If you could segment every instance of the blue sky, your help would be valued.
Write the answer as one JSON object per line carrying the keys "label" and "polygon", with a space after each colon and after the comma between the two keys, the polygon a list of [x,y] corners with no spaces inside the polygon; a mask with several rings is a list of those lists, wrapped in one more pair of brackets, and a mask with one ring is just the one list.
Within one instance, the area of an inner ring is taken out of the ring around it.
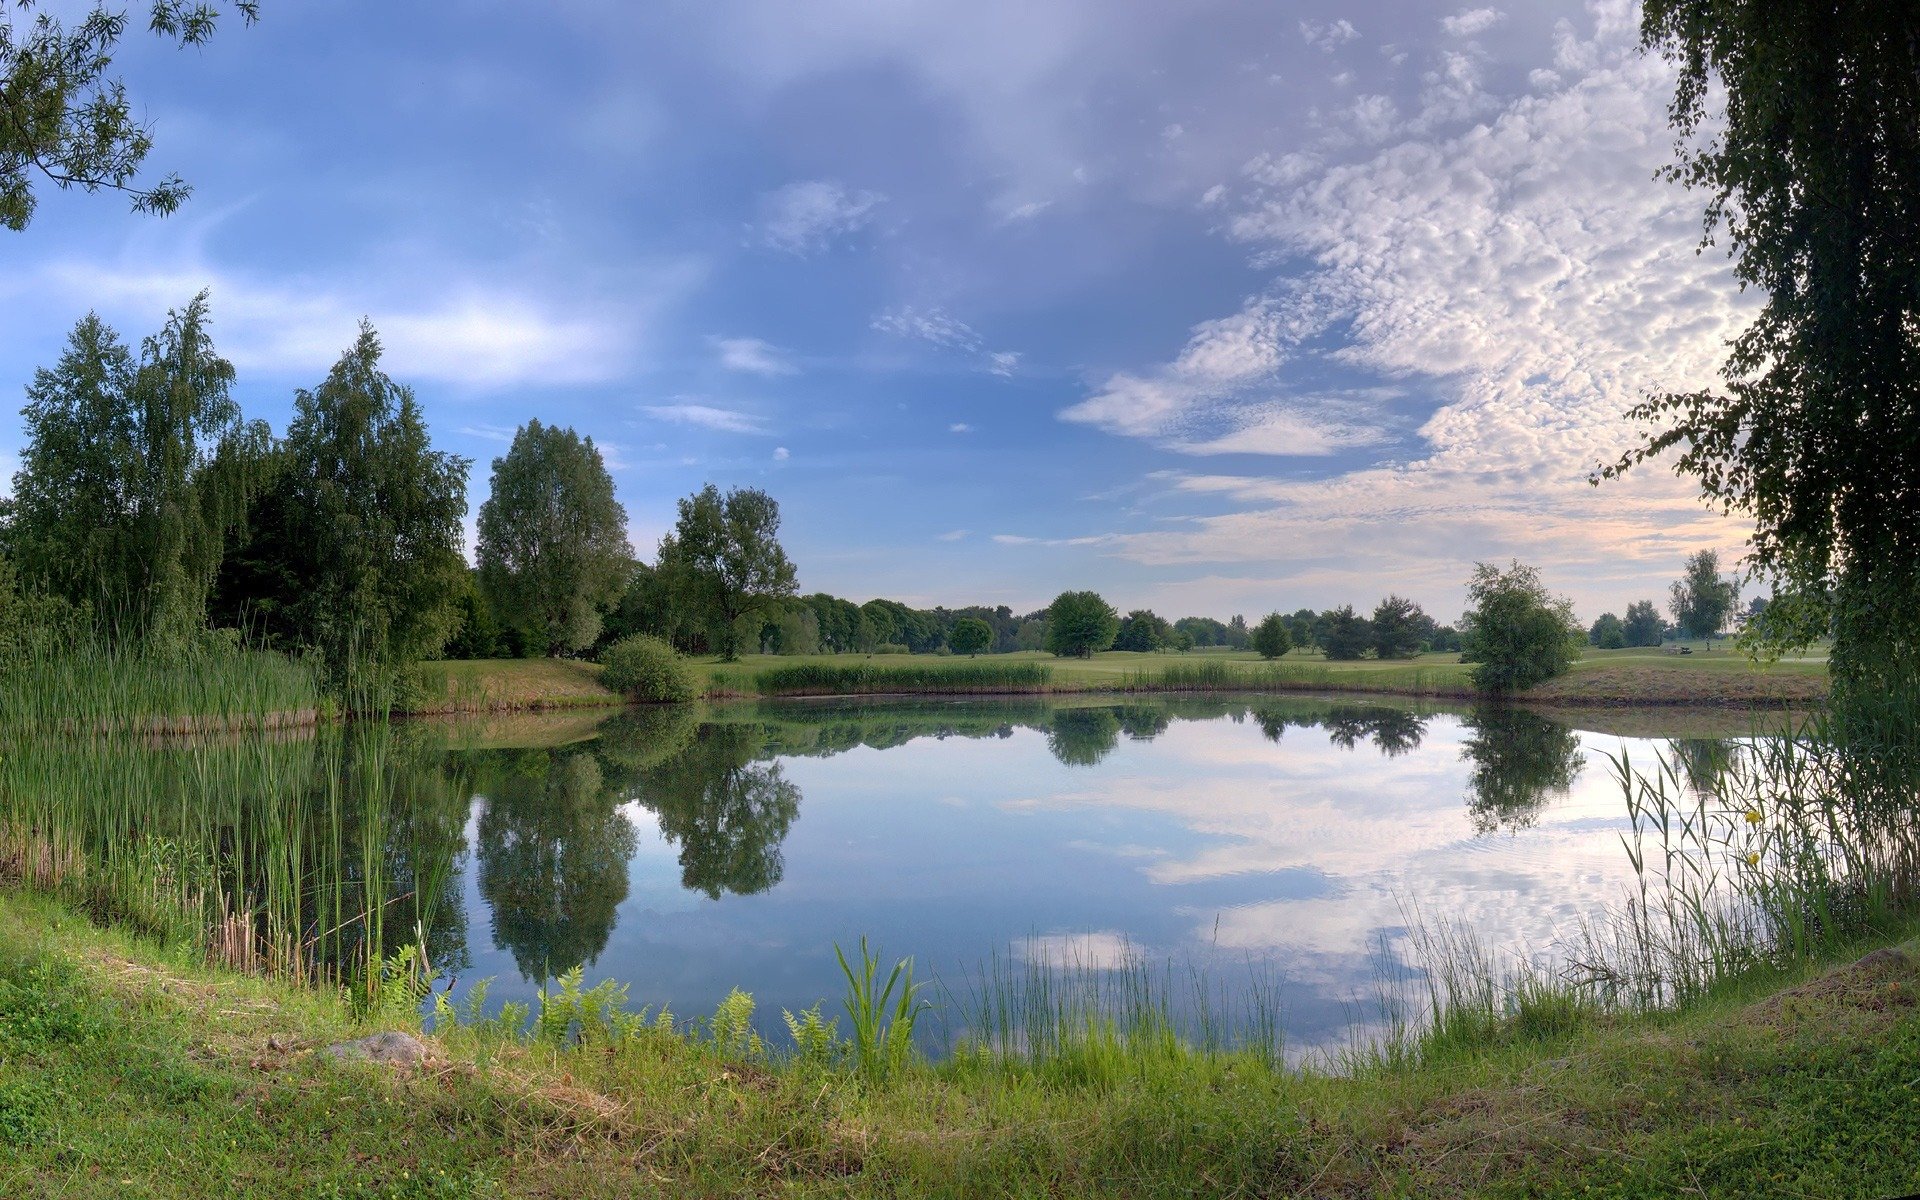
{"label": "blue sky", "polygon": [[[149,168],[185,175],[196,195],[170,219],[134,217],[119,198],[47,191],[30,228],[0,237],[0,382],[14,397],[90,307],[134,340],[204,286],[247,410],[283,428],[294,388],[316,384],[366,314],[388,343],[388,369],[420,395],[438,444],[474,458],[473,506],[514,427],[533,416],[590,433],[606,454],[643,557],[672,522],[674,500],[706,483],[764,488],[780,500],[803,591],[1037,608],[1063,587],[1096,587],[1120,607],[1226,616],[1410,595],[1450,620],[1475,559],[1530,560],[1590,617],[1663,592],[1693,549],[1737,555],[1744,533],[1662,470],[1593,490],[1586,472],[1632,440],[1619,414],[1645,390],[1710,384],[1727,340],[1751,313],[1718,251],[1696,254],[1702,199],[1652,178],[1670,156],[1668,67],[1637,54],[1631,4],[1062,0],[739,0],[404,4],[272,2],[253,30],[233,24],[203,50],[182,54],[137,37],[118,64],[157,141]],[[22,437],[14,401],[0,418],[0,473],[11,474]]]}

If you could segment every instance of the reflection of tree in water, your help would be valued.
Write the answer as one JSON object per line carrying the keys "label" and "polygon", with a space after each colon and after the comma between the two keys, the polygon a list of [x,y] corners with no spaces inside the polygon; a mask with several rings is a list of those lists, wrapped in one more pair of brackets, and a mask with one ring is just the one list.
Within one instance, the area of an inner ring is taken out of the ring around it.
{"label": "reflection of tree in water", "polygon": [[1700,739],[1671,739],[1668,744],[1669,758],[1684,784],[1701,797],[1714,798],[1719,796],[1721,783],[1732,766],[1738,750],[1737,743],[1729,739],[1704,738]]}
{"label": "reflection of tree in water", "polygon": [[724,891],[746,896],[766,890],[779,882],[784,868],[780,847],[798,813],[801,796],[796,785],[784,778],[779,762],[755,762],[763,747],[758,726],[702,726],[685,751],[643,771],[636,799],[657,814],[663,834],[678,846],[683,885],[717,900]]}
{"label": "reflection of tree in water", "polygon": [[1571,729],[1520,708],[1482,705],[1464,721],[1469,731],[1461,756],[1473,764],[1467,796],[1469,814],[1477,831],[1486,834],[1501,828],[1516,829],[1533,825],[1548,798],[1566,795],[1585,763],[1578,739]]}
{"label": "reflection of tree in water", "polygon": [[1046,734],[1049,750],[1060,763],[1070,766],[1090,766],[1098,764],[1116,747],[1121,726],[1119,719],[1112,708],[1064,708],[1054,713],[1048,725]]}
{"label": "reflection of tree in water", "polygon": [[616,918],[616,909],[628,894],[628,864],[637,846],[635,831],[616,806],[616,796],[604,787],[601,769],[593,754],[583,749],[525,752],[507,757],[485,791],[484,808],[478,824],[479,890],[491,908],[494,943],[510,951],[524,977],[543,979],[596,960],[605,947]]}
{"label": "reflection of tree in water", "polygon": [[1343,749],[1353,749],[1363,740],[1369,740],[1387,757],[1397,757],[1416,750],[1423,740],[1428,719],[1425,715],[1398,708],[1379,706],[1335,707],[1323,718],[1331,743]]}
{"label": "reflection of tree in water", "polygon": [[1147,704],[1121,706],[1117,711],[1117,718],[1120,728],[1130,740],[1143,741],[1151,740],[1169,727],[1172,720],[1171,712],[1163,705]]}
{"label": "reflection of tree in water", "polygon": [[1252,714],[1263,734],[1268,740],[1277,743],[1281,741],[1285,730],[1290,724],[1297,725],[1302,723],[1297,715],[1291,716],[1286,712],[1278,709],[1258,707],[1252,710]]}

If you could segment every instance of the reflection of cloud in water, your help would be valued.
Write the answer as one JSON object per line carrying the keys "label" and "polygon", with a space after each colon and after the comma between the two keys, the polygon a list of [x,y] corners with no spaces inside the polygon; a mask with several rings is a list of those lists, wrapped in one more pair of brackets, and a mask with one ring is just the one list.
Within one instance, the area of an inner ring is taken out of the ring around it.
{"label": "reflection of cloud in water", "polygon": [[1039,935],[1014,941],[1013,951],[1017,958],[1034,965],[1066,970],[1114,970],[1134,965],[1143,959],[1141,948],[1131,943],[1125,934],[1117,931],[1100,931],[1087,933]]}

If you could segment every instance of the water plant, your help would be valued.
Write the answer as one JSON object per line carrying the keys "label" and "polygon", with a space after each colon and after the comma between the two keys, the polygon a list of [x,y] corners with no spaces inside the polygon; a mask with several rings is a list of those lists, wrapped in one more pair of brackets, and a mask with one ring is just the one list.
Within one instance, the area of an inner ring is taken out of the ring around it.
{"label": "water plant", "polygon": [[844,1002],[851,1028],[849,1047],[856,1069],[871,1077],[882,1078],[904,1065],[912,1057],[914,1029],[920,1014],[930,1006],[918,997],[925,984],[913,981],[913,962],[910,957],[896,961],[883,985],[876,986],[880,961],[878,953],[870,950],[864,934],[859,944],[859,965],[856,969],[836,943],[835,955],[848,987]]}

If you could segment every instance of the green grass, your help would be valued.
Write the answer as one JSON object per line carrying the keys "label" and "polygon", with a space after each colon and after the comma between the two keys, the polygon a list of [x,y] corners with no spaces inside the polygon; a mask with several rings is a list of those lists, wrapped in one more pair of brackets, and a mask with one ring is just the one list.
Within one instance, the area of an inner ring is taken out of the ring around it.
{"label": "green grass", "polygon": [[599,683],[599,664],[569,659],[434,660],[417,666],[418,695],[407,707],[411,712],[425,714],[520,711],[611,706],[626,703],[619,695]]}
{"label": "green grass", "polygon": [[814,661],[787,663],[757,671],[751,678],[752,691],[763,696],[876,695],[905,694],[976,694],[1040,692],[1046,690],[1053,669],[1049,664],[1034,662],[999,662],[988,659],[962,659],[921,656],[933,661],[911,661],[896,665],[890,657],[875,661],[818,662]]}
{"label": "green grass", "polygon": [[90,732],[191,733],[225,729],[294,727],[314,724],[330,712],[315,664],[277,652],[214,644],[166,656],[85,636],[55,652],[44,646],[33,647],[24,658],[0,668],[0,732],[13,734]]}
{"label": "green grass", "polygon": [[1680,1014],[1628,1020],[1546,1013],[1412,1064],[1360,1063],[1349,1075],[1281,1070],[1257,1056],[1163,1050],[1046,1072],[987,1055],[908,1064],[882,1078],[767,1052],[716,1024],[664,1032],[654,1020],[581,1042],[528,1044],[481,1027],[429,1038],[437,1059],[423,1071],[331,1063],[316,1048],[377,1028],[332,994],[207,968],[123,934],[97,929],[52,902],[0,891],[0,1195],[27,1197],[383,1196],[400,1197],[775,1195],[791,1196],[1222,1195],[1414,1196],[1897,1195],[1920,1185],[1920,1019],[1913,1004],[1920,968],[1910,959],[1838,971],[1753,974]]}

